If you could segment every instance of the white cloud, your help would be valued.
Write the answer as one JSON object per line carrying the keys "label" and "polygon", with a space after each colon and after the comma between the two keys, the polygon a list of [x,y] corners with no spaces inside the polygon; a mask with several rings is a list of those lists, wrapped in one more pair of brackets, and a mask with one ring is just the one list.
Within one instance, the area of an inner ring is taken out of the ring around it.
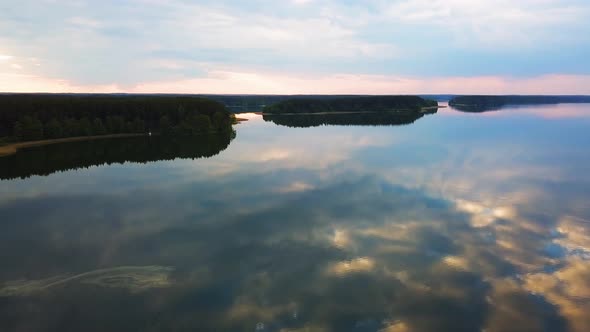
{"label": "white cloud", "polygon": [[360,258],[356,258],[349,261],[345,261],[334,263],[328,266],[325,272],[330,275],[340,276],[357,273],[370,271],[375,268],[376,262],[372,258],[366,257],[362,257]]}
{"label": "white cloud", "polygon": [[[280,2],[261,0],[251,4],[235,2],[135,0],[123,3],[111,1],[96,3],[82,1],[42,3],[24,0],[13,6],[0,5],[0,44],[7,55],[0,55],[0,62],[35,57],[41,66],[19,62],[23,74],[68,82],[77,86],[115,86],[127,91],[157,84],[169,87],[177,82],[198,82],[200,91],[217,90],[215,76],[224,75],[244,84],[238,91],[227,89],[223,92],[255,91],[261,93],[285,93],[301,91],[298,80],[300,73],[318,73],[323,79],[307,78],[307,82],[337,84],[335,90],[350,93],[392,93],[401,88],[391,78],[396,77],[404,82],[404,91],[414,93],[423,91],[410,89],[425,80],[412,77],[431,77],[428,82],[436,82],[440,92],[458,92],[451,89],[461,76],[487,76],[487,93],[494,93],[512,85],[505,72],[520,70],[526,59],[514,60],[514,56],[526,49],[540,65],[525,70],[530,78],[550,73],[575,72],[586,73],[590,68],[585,61],[559,61],[572,56],[582,57],[590,48],[586,46],[590,29],[586,19],[590,14],[590,3],[572,0],[477,1],[455,0],[412,0],[392,1],[374,0],[358,2],[295,0]],[[446,83],[432,76],[455,76]],[[485,57],[472,56],[471,52],[483,52]],[[570,94],[584,89],[576,84]],[[269,73],[284,72],[285,78]]]}
{"label": "white cloud", "polygon": [[183,5],[171,8],[176,11],[174,21],[166,22],[161,26],[162,32],[176,31],[175,37],[164,42],[171,47],[177,46],[181,43],[208,49],[235,50],[248,49],[259,49],[277,55],[308,58],[329,56],[330,57],[389,56],[393,55],[393,47],[387,44],[363,41],[356,36],[356,31],[347,27],[340,22],[313,15],[305,17],[279,17],[256,13],[242,13],[214,8],[207,6]]}
{"label": "white cloud", "polygon": [[[497,47],[509,45],[523,47],[541,40],[551,40],[569,38],[561,33],[560,28],[567,25],[585,25],[585,19],[590,13],[590,7],[588,3],[572,1],[538,0],[525,0],[521,1],[499,0],[493,1],[481,0],[477,1],[469,0],[407,0],[393,2],[384,6],[382,12],[384,17],[392,20],[416,24],[435,25],[449,30],[451,38],[456,42],[460,42],[467,46],[488,45]],[[552,33],[553,28],[558,34]]]}
{"label": "white cloud", "polygon": [[303,5],[308,4],[314,1],[312,0],[292,0],[292,2],[298,5]]}

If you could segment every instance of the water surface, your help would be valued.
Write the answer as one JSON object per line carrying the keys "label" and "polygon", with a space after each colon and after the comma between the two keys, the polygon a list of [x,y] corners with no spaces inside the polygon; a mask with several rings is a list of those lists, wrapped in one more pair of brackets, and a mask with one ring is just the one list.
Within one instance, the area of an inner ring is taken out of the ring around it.
{"label": "water surface", "polygon": [[0,331],[505,331],[590,331],[590,104],[505,108],[499,111],[471,114],[448,109],[416,118],[364,119],[354,126],[355,119],[275,120],[252,114],[246,115],[250,120],[236,126],[236,138],[199,137],[177,142],[141,139],[67,144],[26,150],[0,162],[0,215]]}

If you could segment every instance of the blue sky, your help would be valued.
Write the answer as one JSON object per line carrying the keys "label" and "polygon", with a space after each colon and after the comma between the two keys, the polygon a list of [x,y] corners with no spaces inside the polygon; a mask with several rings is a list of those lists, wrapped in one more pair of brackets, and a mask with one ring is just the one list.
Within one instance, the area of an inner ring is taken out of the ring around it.
{"label": "blue sky", "polygon": [[590,2],[577,0],[502,0],[488,1],[466,0],[369,0],[365,1],[335,0],[234,1],[138,0],[125,1],[43,0],[4,1],[0,5],[0,91],[146,92],[219,93],[590,93]]}

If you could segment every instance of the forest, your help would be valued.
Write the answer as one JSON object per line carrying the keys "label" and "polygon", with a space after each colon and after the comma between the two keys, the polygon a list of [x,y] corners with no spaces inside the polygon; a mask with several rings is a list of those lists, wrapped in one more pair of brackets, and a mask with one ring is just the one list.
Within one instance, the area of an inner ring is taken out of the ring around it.
{"label": "forest", "polygon": [[586,103],[590,102],[590,96],[553,96],[531,95],[495,95],[473,95],[469,96],[459,96],[452,98],[449,102],[449,106],[461,111],[468,112],[481,112],[501,109],[506,106],[551,104],[568,103]]}
{"label": "forest", "polygon": [[[266,106],[287,100],[296,99],[302,99],[325,100],[345,98],[372,97],[369,95],[194,95],[197,96],[204,97],[218,101],[224,104],[230,111],[235,113],[254,112],[262,112]],[[454,96],[450,95],[421,95],[422,98],[426,99],[430,99],[443,102],[447,102]]]}
{"label": "forest", "polygon": [[135,133],[158,133],[164,135],[190,135],[231,131],[233,122],[232,115],[222,103],[201,97],[156,95],[106,95],[84,94],[0,94],[0,143],[43,140],[72,137]]}
{"label": "forest", "polygon": [[291,99],[282,101],[264,108],[263,112],[269,114],[275,114],[320,113],[343,112],[377,112],[398,111],[402,110],[419,112],[424,108],[438,107],[438,103],[433,100],[424,99],[417,96],[347,96],[343,97],[322,99]]}

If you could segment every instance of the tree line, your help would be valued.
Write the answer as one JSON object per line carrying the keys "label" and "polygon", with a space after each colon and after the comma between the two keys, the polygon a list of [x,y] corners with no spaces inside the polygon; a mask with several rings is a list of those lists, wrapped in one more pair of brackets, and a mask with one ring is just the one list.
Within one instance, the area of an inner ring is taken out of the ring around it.
{"label": "tree line", "polygon": [[209,99],[197,97],[154,95],[86,95],[64,94],[0,94],[0,137],[7,141],[27,141],[70,137],[133,133],[159,133],[165,135],[191,135],[218,132],[229,132],[233,123],[232,116],[223,104]]}
{"label": "tree line", "polygon": [[[197,96],[204,97],[219,101],[224,104],[234,113],[253,112],[258,112],[263,111],[264,107],[278,103],[287,100],[297,99],[318,100],[324,100],[343,99],[354,98],[375,97],[377,96],[365,95],[194,95]],[[451,95],[421,95],[422,99],[431,99],[439,101],[449,101],[453,96]]]}
{"label": "tree line", "polygon": [[322,99],[291,99],[282,101],[264,108],[263,112],[270,114],[299,113],[319,113],[342,112],[381,112],[405,110],[419,112],[424,108],[437,107],[438,103],[435,101],[426,99],[416,96],[345,96],[341,97]]}

